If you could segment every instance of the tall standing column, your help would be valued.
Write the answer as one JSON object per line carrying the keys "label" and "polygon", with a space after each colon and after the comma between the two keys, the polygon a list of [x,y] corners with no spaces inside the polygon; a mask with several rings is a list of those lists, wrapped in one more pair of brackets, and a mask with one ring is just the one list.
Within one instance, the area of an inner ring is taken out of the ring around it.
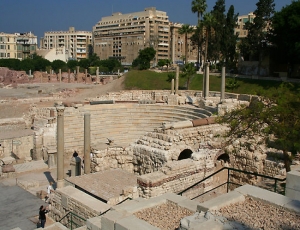
{"label": "tall standing column", "polygon": [[85,113],[84,116],[84,172],[85,174],[89,174],[91,170],[90,169],[91,162],[90,151],[91,151],[90,146],[90,113]]}
{"label": "tall standing column", "polygon": [[209,66],[207,63],[205,73],[205,97],[206,99],[209,95]]}
{"label": "tall standing column", "polygon": [[222,103],[225,98],[225,68],[223,65],[222,69],[221,78],[221,96],[220,100]]}
{"label": "tall standing column", "polygon": [[173,96],[174,92],[174,79],[172,79],[171,84],[171,93]]}
{"label": "tall standing column", "polygon": [[178,94],[179,80],[179,66],[177,66],[176,69],[176,74],[175,89],[175,94]]}
{"label": "tall standing column", "polygon": [[64,108],[65,110],[64,106],[58,106],[56,107],[57,113],[57,188],[61,188],[64,187]]}

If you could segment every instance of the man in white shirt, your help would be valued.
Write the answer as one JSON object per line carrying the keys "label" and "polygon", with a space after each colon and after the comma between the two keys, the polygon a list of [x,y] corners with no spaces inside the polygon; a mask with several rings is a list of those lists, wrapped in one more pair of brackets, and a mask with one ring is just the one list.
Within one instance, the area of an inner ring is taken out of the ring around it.
{"label": "man in white shirt", "polygon": [[48,186],[47,189],[47,195],[45,199],[46,204],[47,203],[50,203],[52,200],[52,198],[54,190],[52,184],[53,186],[53,182],[51,181]]}

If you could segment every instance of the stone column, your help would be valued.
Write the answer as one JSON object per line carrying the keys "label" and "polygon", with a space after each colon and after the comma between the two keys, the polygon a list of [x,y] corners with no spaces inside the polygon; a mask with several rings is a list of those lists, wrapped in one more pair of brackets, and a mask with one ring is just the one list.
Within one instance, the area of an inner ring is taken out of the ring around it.
{"label": "stone column", "polygon": [[171,84],[171,93],[173,96],[174,92],[174,79],[172,79]]}
{"label": "stone column", "polygon": [[205,81],[206,77],[206,64],[204,64],[203,79],[202,95],[203,99],[205,96],[205,89],[206,79]]}
{"label": "stone column", "polygon": [[68,69],[68,83],[72,82],[71,81],[70,76],[70,69]]}
{"label": "stone column", "polygon": [[89,174],[91,170],[90,169],[91,160],[90,155],[90,150],[91,152],[90,145],[90,113],[85,113],[84,116],[84,172],[85,174]]}
{"label": "stone column", "polygon": [[207,63],[205,73],[205,97],[206,99],[209,95],[209,66]]}
{"label": "stone column", "polygon": [[64,108],[65,110],[64,106],[58,106],[56,107],[57,111],[57,188],[62,188],[64,185]]}
{"label": "stone column", "polygon": [[176,74],[175,89],[175,94],[178,94],[179,80],[179,66],[177,66],[176,69]]}
{"label": "stone column", "polygon": [[87,69],[85,69],[85,84],[87,81]]}
{"label": "stone column", "polygon": [[61,83],[62,76],[61,71],[61,69],[59,69],[59,82]]}
{"label": "stone column", "polygon": [[78,83],[79,71],[80,70],[79,66],[76,66],[76,77]]}
{"label": "stone column", "polygon": [[220,100],[222,103],[225,98],[225,68],[223,65],[222,69],[221,80],[221,95]]}
{"label": "stone column", "polygon": [[100,82],[99,75],[99,67],[97,67],[96,72],[96,83],[99,83]]}
{"label": "stone column", "polygon": [[29,77],[31,77],[31,68],[29,71]]}

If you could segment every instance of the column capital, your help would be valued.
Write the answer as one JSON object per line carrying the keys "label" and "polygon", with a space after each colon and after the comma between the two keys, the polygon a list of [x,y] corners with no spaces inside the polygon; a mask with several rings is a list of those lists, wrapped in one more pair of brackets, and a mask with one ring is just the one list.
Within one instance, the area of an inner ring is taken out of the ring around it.
{"label": "column capital", "polygon": [[65,108],[64,106],[60,105],[58,106],[56,106],[57,114],[57,116],[63,116]]}

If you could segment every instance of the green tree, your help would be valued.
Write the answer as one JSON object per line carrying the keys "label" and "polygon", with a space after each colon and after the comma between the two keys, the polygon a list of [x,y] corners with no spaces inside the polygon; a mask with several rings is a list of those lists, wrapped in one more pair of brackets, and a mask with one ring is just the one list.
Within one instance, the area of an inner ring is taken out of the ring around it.
{"label": "green tree", "polygon": [[18,59],[14,59],[10,58],[12,59],[0,59],[0,66],[2,67],[6,67],[10,69],[16,70],[20,70],[20,65],[21,61]]}
{"label": "green tree", "polygon": [[166,63],[165,59],[160,59],[157,64],[159,67],[164,67],[162,66],[166,65]]}
{"label": "green tree", "polygon": [[185,64],[187,63],[188,59],[188,34],[191,34],[192,33],[194,29],[188,24],[183,24],[179,30],[178,29],[179,34],[184,35],[185,41]]}
{"label": "green tree", "polygon": [[[286,170],[290,172],[290,158],[289,151],[295,152],[300,150],[300,101],[299,88],[298,88],[291,84],[283,84],[275,90],[269,91],[266,96],[256,100],[252,100],[248,106],[243,106],[230,112],[226,113],[218,119],[218,123],[223,123],[229,125],[229,130],[226,135],[227,138],[226,145],[240,138],[244,138],[246,140],[255,140],[256,143],[260,144],[264,143],[269,145],[271,143],[283,151],[284,161]],[[270,139],[273,135],[274,138]]]}
{"label": "green tree", "polygon": [[20,69],[24,71],[29,72],[29,70],[34,70],[35,68],[34,61],[32,59],[28,58],[24,59],[23,59],[20,64]]}
{"label": "green tree", "polygon": [[299,37],[300,25],[300,1],[294,1],[290,4],[285,7],[280,11],[275,13],[272,20],[272,26],[270,38],[272,45],[272,50],[275,55],[271,55],[276,58],[279,62],[288,64],[288,62],[293,70],[295,64],[300,62],[300,41]]}
{"label": "green tree", "polygon": [[141,70],[149,69],[150,67],[150,63],[153,59],[155,56],[156,52],[153,47],[148,47],[144,49],[139,51],[139,54],[137,58],[133,61],[132,66],[135,67],[139,68]]}
{"label": "green tree", "polygon": [[234,30],[237,24],[238,16],[238,14],[235,14],[234,11],[234,7],[235,6],[231,5],[227,13],[226,17],[226,21],[224,31],[224,37],[222,45],[223,48],[222,49],[223,58],[225,59],[225,62],[229,62],[231,63],[234,61],[236,52],[236,47],[238,35],[234,34]]}
{"label": "green tree", "polygon": [[242,40],[240,47],[241,51],[244,56],[250,56],[250,60],[258,60],[259,64],[258,63],[257,75],[261,74],[260,73],[261,65],[264,52],[267,51],[269,42],[268,39],[269,35],[268,34],[268,25],[271,21],[271,18],[275,11],[275,7],[274,0],[259,0],[256,4],[257,8],[254,12],[255,18],[254,16],[253,22],[248,21],[245,26],[248,31],[247,37]]}
{"label": "green tree", "polygon": [[211,37],[212,32],[213,28],[216,23],[216,21],[212,13],[207,13],[204,15],[204,19],[203,23],[205,30],[205,50],[204,61],[207,62],[208,58],[208,51],[209,37]]}
{"label": "green tree", "polygon": [[217,0],[213,9],[211,13],[217,23],[213,23],[213,28],[215,32],[213,37],[211,40],[211,45],[209,46],[211,55],[215,61],[220,60],[221,60],[221,55],[223,52],[223,43],[225,39],[224,34],[225,27],[226,23],[225,10],[225,0]]}
{"label": "green tree", "polygon": [[64,61],[60,60],[54,60],[51,65],[52,68],[57,74],[59,71],[60,68],[62,71],[66,71],[67,67],[66,63]]}
{"label": "green tree", "polygon": [[87,59],[81,59],[78,61],[78,65],[83,69],[88,69],[90,65],[90,61]]}
{"label": "green tree", "polygon": [[35,66],[33,70],[38,71],[46,71],[47,67],[51,66],[51,62],[50,61],[46,59],[41,56],[40,56],[35,53],[31,56],[32,61],[33,59],[34,66]]}
{"label": "green tree", "polygon": [[80,66],[79,65],[77,60],[68,60],[67,65],[68,68],[74,71],[75,69],[76,71],[76,66]]}
{"label": "green tree", "polygon": [[193,0],[192,3],[192,7],[191,9],[193,13],[197,13],[198,22],[197,24],[197,28],[193,36],[193,41],[196,41],[198,51],[197,54],[197,61],[200,65],[202,61],[201,59],[202,41],[202,39],[203,27],[201,22],[203,14],[206,10],[207,7],[206,0]]}
{"label": "green tree", "polygon": [[189,90],[190,81],[192,77],[196,74],[196,70],[193,63],[186,63],[183,67],[181,71],[182,71],[181,76],[182,77],[183,77],[187,79],[187,83],[186,84],[187,86],[187,90]]}

